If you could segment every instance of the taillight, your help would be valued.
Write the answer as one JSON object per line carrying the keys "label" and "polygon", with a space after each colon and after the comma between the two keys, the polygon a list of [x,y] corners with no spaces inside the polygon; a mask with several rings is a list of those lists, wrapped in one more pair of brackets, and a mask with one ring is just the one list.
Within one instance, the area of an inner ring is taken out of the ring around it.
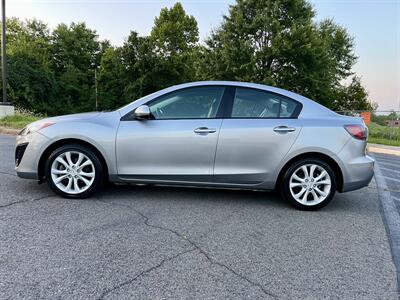
{"label": "taillight", "polygon": [[353,137],[360,140],[366,140],[367,138],[368,132],[367,134],[367,129],[365,126],[361,125],[345,125],[344,127],[349,134]]}

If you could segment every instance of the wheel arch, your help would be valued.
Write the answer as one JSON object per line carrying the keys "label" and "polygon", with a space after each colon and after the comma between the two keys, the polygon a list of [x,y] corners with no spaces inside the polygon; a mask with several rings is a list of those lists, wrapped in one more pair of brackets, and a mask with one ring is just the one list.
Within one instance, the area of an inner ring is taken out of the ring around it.
{"label": "wheel arch", "polygon": [[289,168],[292,164],[302,159],[309,158],[316,158],[320,159],[329,165],[332,169],[335,174],[337,182],[337,190],[342,193],[344,180],[343,176],[343,172],[341,168],[334,158],[328,155],[320,152],[307,152],[298,155],[292,158],[284,165],[280,171],[274,188],[278,188],[282,181],[283,177],[285,173]]}
{"label": "wheel arch", "polygon": [[53,151],[62,146],[70,144],[77,144],[88,147],[90,149],[97,155],[102,165],[103,169],[105,173],[105,179],[109,180],[108,179],[108,166],[103,154],[92,144],[86,141],[80,139],[74,138],[68,138],[62,139],[56,141],[48,146],[43,152],[39,160],[38,167],[38,174],[39,182],[43,182],[45,175],[45,164],[47,159]]}

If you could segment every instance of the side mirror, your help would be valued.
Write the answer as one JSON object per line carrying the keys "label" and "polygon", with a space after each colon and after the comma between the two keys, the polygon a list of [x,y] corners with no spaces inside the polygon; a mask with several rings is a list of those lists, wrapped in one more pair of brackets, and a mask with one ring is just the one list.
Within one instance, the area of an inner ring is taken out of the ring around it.
{"label": "side mirror", "polygon": [[137,107],[134,112],[134,117],[137,119],[148,119],[150,117],[151,113],[149,107],[146,105],[142,105],[138,107]]}

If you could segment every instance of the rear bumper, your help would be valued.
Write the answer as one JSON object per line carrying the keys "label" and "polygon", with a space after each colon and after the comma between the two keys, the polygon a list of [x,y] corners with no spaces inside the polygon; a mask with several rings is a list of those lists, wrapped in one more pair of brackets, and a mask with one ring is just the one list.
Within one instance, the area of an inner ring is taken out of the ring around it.
{"label": "rear bumper", "polygon": [[375,162],[373,158],[367,155],[357,158],[351,161],[345,165],[345,173],[342,192],[346,192],[356,190],[368,186],[374,174],[374,162]]}

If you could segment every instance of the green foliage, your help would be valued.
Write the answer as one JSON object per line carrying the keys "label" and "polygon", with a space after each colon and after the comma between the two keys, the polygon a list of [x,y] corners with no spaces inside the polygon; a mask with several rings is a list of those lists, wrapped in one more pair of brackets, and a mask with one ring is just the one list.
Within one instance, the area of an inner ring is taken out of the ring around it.
{"label": "green foliage", "polygon": [[51,63],[57,77],[59,89],[58,95],[62,105],[60,108],[62,113],[66,113],[70,111],[82,111],[93,110],[95,101],[94,90],[94,70],[100,63],[101,55],[100,57],[101,50],[97,35],[95,31],[88,29],[84,23],[73,23],[69,26],[62,24],[58,25],[56,29],[52,32],[51,47],[52,59]]}
{"label": "green foliage", "polygon": [[332,108],[338,111],[353,110],[374,110],[372,103],[368,101],[368,94],[362,85],[359,77],[353,76],[350,84],[346,86],[340,85],[337,89],[336,98],[332,104]]}
{"label": "green foliage", "polygon": [[[337,25],[331,20],[326,20],[319,23],[313,22],[314,12],[310,3],[304,0],[273,0],[269,1],[249,0],[238,0],[230,9],[222,24],[211,36],[207,41],[207,46],[202,48],[202,59],[199,65],[198,75],[203,79],[219,79],[257,82],[281,87],[301,94],[317,101],[331,108],[336,108],[335,103],[345,92],[340,82],[351,74],[351,68],[356,60],[353,50],[353,41],[344,28]],[[366,93],[361,101],[368,102]],[[362,89],[361,85],[356,86]]]}
{"label": "green foliage", "polygon": [[0,119],[0,126],[9,127],[7,128],[21,129],[23,128],[30,123],[41,119],[45,116],[34,115],[32,114],[18,113],[17,113],[13,116],[8,116],[1,118]]}
{"label": "green foliage", "polygon": [[369,126],[369,139],[368,137],[369,142],[373,143],[390,145],[395,146],[400,146],[400,128],[398,127],[392,127],[382,126],[378,124],[372,122]]}
{"label": "green foliage", "polygon": [[121,47],[112,47],[108,41],[100,41],[96,32],[82,23],[60,24],[51,32],[43,22],[35,20],[21,21],[15,18],[8,20],[9,97],[15,105],[49,115],[95,110],[95,69],[97,74],[99,109],[113,109],[160,89],[180,83],[198,80],[233,80],[263,83],[294,91],[311,98],[331,108],[339,110],[372,108],[367,94],[358,77],[353,76],[351,83],[347,85],[342,84],[352,73],[351,69],[356,60],[353,41],[345,29],[328,19],[318,23],[313,20],[315,13],[310,3],[305,0],[238,0],[230,8],[220,27],[213,32],[204,45],[199,43],[199,32],[195,18],[187,14],[179,2],[172,7],[162,9],[154,24],[149,36],[140,36],[132,30]]}
{"label": "green foliage", "polygon": [[186,15],[181,4],[177,3],[170,9],[165,8],[161,12],[159,17],[155,19],[155,24],[149,37],[140,37],[137,32],[132,31],[122,47],[114,49],[104,53],[101,62],[99,82],[101,108],[114,108],[138,98],[166,87],[176,84],[194,80],[195,68],[194,60],[198,39],[198,32],[197,23],[193,17]]}

